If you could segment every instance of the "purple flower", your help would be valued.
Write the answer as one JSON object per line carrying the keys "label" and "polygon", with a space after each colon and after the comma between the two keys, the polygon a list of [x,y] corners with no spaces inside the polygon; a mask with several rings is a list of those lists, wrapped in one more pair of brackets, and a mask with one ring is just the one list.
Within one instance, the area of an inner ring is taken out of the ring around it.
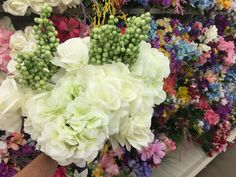
{"label": "purple flower", "polygon": [[16,170],[4,163],[0,163],[0,177],[10,177],[14,176],[17,172]]}
{"label": "purple flower", "polygon": [[147,162],[137,161],[132,159],[132,160],[129,161],[128,164],[129,167],[133,169],[132,170],[135,174],[138,177],[150,177],[152,174],[152,170],[150,164],[149,166]]}
{"label": "purple flower", "polygon": [[161,4],[163,6],[168,7],[172,4],[172,0],[152,0],[151,2],[154,4]]}

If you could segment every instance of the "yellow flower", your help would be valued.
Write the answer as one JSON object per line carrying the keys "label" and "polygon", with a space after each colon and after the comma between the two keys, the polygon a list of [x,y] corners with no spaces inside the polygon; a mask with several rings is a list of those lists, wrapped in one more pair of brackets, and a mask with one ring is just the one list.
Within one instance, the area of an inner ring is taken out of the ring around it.
{"label": "yellow flower", "polygon": [[191,99],[191,97],[188,93],[188,88],[186,87],[181,87],[178,89],[177,96],[177,97],[180,101],[182,105],[187,104]]}
{"label": "yellow flower", "polygon": [[196,131],[201,135],[203,133],[203,129],[197,125],[195,125],[193,126]]}
{"label": "yellow flower", "polygon": [[103,171],[101,167],[99,166],[92,172],[92,176],[95,177],[103,177]]}

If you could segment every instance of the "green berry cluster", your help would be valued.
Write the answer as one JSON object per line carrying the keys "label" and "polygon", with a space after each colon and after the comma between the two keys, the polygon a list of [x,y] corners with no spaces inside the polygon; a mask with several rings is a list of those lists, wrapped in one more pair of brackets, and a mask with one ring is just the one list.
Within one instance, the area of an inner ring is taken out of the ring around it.
{"label": "green berry cluster", "polygon": [[21,75],[19,82],[25,86],[30,87],[34,90],[37,89],[37,90],[46,89],[47,84],[53,74],[58,70],[57,66],[53,65],[50,61],[52,58],[57,46],[59,45],[59,41],[56,37],[57,33],[52,23],[48,18],[50,17],[52,12],[52,8],[46,4],[42,8],[40,17],[33,20],[38,24],[33,27],[34,31],[34,35],[37,42],[37,46],[35,52],[25,52],[18,54],[15,60],[17,63],[16,68]]}
{"label": "green berry cluster", "polygon": [[135,62],[138,56],[139,52],[139,45],[142,40],[148,40],[148,33],[150,29],[151,13],[146,13],[138,17],[134,16],[127,19],[127,26],[126,31],[123,36],[120,29],[116,27],[117,22],[118,24],[118,19],[112,15],[109,17],[108,24],[102,26],[98,28],[94,28],[90,37],[91,42],[89,54],[91,64],[100,64],[116,62],[122,62],[130,65]]}

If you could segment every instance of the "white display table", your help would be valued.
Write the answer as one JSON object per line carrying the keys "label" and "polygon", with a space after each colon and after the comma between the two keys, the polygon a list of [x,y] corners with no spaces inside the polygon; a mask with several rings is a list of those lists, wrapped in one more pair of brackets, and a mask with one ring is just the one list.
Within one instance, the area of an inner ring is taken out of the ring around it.
{"label": "white display table", "polygon": [[[216,154],[212,157],[208,157],[203,151],[201,147],[188,143],[186,149],[186,145],[181,147],[176,151],[168,154],[161,164],[159,168],[154,169],[152,177],[194,177],[213,160],[218,154]],[[235,139],[236,135],[236,128],[230,133],[232,134],[228,137],[228,141],[231,142]]]}

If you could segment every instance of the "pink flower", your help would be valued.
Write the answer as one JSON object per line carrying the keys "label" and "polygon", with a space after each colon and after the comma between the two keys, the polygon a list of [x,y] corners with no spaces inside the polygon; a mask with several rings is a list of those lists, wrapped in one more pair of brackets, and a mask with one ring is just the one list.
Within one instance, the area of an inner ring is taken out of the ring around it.
{"label": "pink flower", "polygon": [[212,74],[214,73],[209,72],[205,74],[204,77],[209,83],[214,83],[217,79],[216,75]]}
{"label": "pink flower", "polygon": [[211,56],[209,52],[205,52],[207,53],[203,53],[199,58],[198,57],[197,64],[202,65],[206,63],[207,61]]}
{"label": "pink flower", "polygon": [[153,155],[153,161],[155,165],[159,165],[161,163],[161,159],[164,158],[165,154],[166,146],[163,142],[161,142],[158,140],[156,140],[154,144],[152,146],[154,154]]}
{"label": "pink flower", "polygon": [[175,151],[176,149],[176,142],[175,142],[172,140],[166,137],[162,140],[163,142],[166,146],[167,152]]}
{"label": "pink flower", "polygon": [[235,49],[234,42],[232,41],[228,41],[230,42],[226,41],[223,37],[220,37],[219,39],[217,48],[221,51],[222,51],[226,52],[226,56],[224,58],[224,63],[227,65],[229,65],[233,63],[234,61]]}
{"label": "pink flower", "polygon": [[218,122],[219,124],[220,117],[219,119],[219,115],[212,110],[207,110],[204,114],[204,120],[206,120],[210,126],[211,124],[212,126],[217,124]]}
{"label": "pink flower", "polygon": [[154,165],[159,165],[161,162],[162,158],[164,158],[166,149],[166,145],[162,142],[158,140],[157,140],[151,144],[149,144],[149,146],[142,149],[140,153],[141,153],[141,157],[142,161],[153,160]]}
{"label": "pink flower", "polygon": [[119,168],[117,164],[111,164],[113,165],[109,165],[106,169],[105,171],[106,173],[105,177],[111,177],[119,175]]}
{"label": "pink flower", "polygon": [[7,65],[11,59],[10,54],[9,44],[10,38],[13,33],[14,32],[4,29],[0,29],[0,71],[7,72]]}
{"label": "pink flower", "polygon": [[199,30],[202,30],[203,28],[203,27],[202,23],[197,21],[196,23],[195,21],[194,27]]}
{"label": "pink flower", "polygon": [[198,99],[200,100],[196,103],[196,107],[200,109],[207,110],[205,109],[209,109],[210,106],[209,105],[206,98],[202,96]]}
{"label": "pink flower", "polygon": [[57,168],[56,173],[55,171],[54,177],[66,177],[66,169],[64,167],[61,167]]}
{"label": "pink flower", "polygon": [[151,145],[149,145],[149,146],[142,149],[141,154],[141,158],[143,161],[147,161],[149,158],[150,160],[153,154],[154,153]]}
{"label": "pink flower", "polygon": [[100,158],[98,166],[103,170],[105,174],[104,177],[111,177],[119,175],[119,168],[115,161],[115,158],[113,157],[118,157],[120,158],[124,153],[123,149],[120,147],[116,148],[115,150],[111,150],[106,153]]}
{"label": "pink flower", "polygon": [[124,151],[120,146],[110,152],[113,157],[119,157],[120,158],[124,153]]}
{"label": "pink flower", "polygon": [[19,149],[19,145],[25,145],[27,142],[24,137],[24,134],[19,133],[15,132],[16,133],[12,133],[11,136],[11,137],[8,142],[8,148],[12,148],[13,150],[17,150]]}

